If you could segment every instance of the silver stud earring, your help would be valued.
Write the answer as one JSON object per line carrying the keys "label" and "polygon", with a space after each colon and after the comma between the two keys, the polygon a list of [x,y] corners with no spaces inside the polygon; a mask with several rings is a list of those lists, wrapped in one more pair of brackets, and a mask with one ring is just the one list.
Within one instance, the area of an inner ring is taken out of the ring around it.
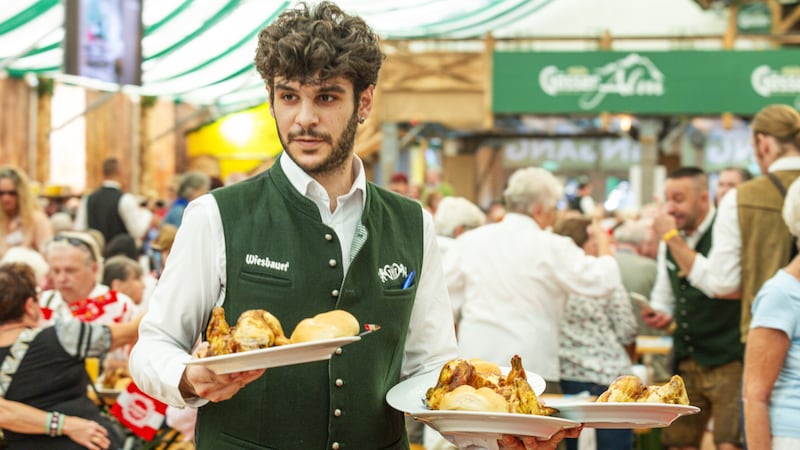
{"label": "silver stud earring", "polygon": [[365,122],[366,118],[364,116],[360,116],[359,119],[359,123],[363,124]]}

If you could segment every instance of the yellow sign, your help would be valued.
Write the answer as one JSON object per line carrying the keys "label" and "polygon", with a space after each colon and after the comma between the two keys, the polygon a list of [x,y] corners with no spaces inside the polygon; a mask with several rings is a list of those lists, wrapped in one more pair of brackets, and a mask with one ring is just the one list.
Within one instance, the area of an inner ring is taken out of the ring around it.
{"label": "yellow sign", "polygon": [[273,158],[282,151],[282,146],[278,137],[277,128],[273,119],[269,112],[269,104],[264,104],[250,109],[226,115],[212,123],[203,126],[187,135],[187,153],[190,159],[200,156],[210,156],[219,161],[220,169],[220,176],[224,181],[231,173],[242,173],[247,174],[265,162]]}

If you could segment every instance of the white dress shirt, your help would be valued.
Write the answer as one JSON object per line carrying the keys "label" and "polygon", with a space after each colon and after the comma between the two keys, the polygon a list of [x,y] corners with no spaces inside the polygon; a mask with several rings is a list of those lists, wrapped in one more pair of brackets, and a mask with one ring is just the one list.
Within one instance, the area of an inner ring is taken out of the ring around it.
{"label": "white dress shirt", "polygon": [[[207,402],[202,399],[183,400],[178,386],[192,347],[200,337],[213,307],[222,305],[225,298],[226,274],[225,240],[218,206],[212,195],[206,194],[188,204],[163,273],[150,301],[148,311],[141,324],[138,341],[131,354],[130,371],[138,386],[147,392],[174,406],[199,406]],[[419,274],[419,283],[406,341],[401,376],[406,377],[440,369],[445,362],[457,356],[451,308],[443,276],[432,216],[423,210],[424,234],[424,265]],[[366,180],[361,160],[356,157],[354,161],[355,180],[350,192],[337,198],[337,208],[331,214],[327,200],[327,195],[321,185],[306,174],[288,157],[280,157],[280,164],[293,186],[318,205],[323,222],[334,229],[341,242],[345,272],[350,266],[350,246],[366,200]]]}
{"label": "white dress shirt", "polygon": [[459,353],[462,358],[478,358],[509,367],[512,355],[519,354],[525,368],[540,375],[550,382],[560,380],[559,355],[559,330],[565,305],[569,294],[591,297],[609,297],[621,283],[619,269],[613,256],[592,257],[587,255],[570,238],[543,231],[530,216],[509,212],[501,222],[482,226],[460,235],[456,242],[461,255],[459,267],[465,295],[458,332]]}
{"label": "white dress shirt", "polygon": [[[143,238],[145,234],[149,229],[153,213],[149,210],[140,206],[136,198],[131,193],[123,192],[118,203],[118,212],[129,234],[136,240]],[[74,227],[77,230],[84,231],[88,229],[88,195],[84,195],[81,200],[76,216]],[[104,180],[102,186],[121,190],[121,185],[117,182],[109,180]]]}
{"label": "white dress shirt", "polygon": [[[718,206],[717,218],[712,229],[713,245],[707,258],[700,255],[696,258],[688,278],[691,284],[697,286],[701,284],[707,286],[708,292],[702,289],[708,296],[722,296],[739,290],[741,285],[741,231],[738,216],[738,197],[737,192],[735,188],[726,193]],[[791,170],[800,170],[800,157],[792,156],[778,159],[768,168],[768,172]],[[709,266],[715,270],[708,270]]]}
{"label": "white dress shirt", "polygon": [[[668,271],[668,265],[675,264],[666,258],[667,244],[662,241],[659,245],[657,256],[657,276],[650,298],[652,308],[672,316],[674,312],[675,299]],[[692,285],[709,297],[714,297],[709,286],[709,277],[705,272],[707,265],[702,263],[698,266],[698,261],[703,260],[705,263],[705,256],[697,253],[691,272],[695,274],[696,279],[693,283],[691,276],[687,278]],[[692,235],[687,235],[681,231],[681,236],[689,247],[694,248],[702,235],[710,228],[715,214],[715,208],[711,205],[707,215]],[[728,198],[729,192],[723,199]]]}

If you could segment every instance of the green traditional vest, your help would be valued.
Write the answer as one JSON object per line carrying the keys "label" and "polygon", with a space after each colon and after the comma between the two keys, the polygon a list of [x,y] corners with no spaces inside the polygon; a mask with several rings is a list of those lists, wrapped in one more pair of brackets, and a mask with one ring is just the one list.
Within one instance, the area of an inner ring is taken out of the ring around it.
{"label": "green traditional vest", "polygon": [[[752,305],[758,291],[764,283],[789,262],[792,237],[782,217],[783,198],[775,185],[764,175],[737,186],[738,219],[741,232],[741,321],[742,341],[746,340],[752,315]],[[786,189],[800,176],[800,171],[779,171],[774,173]]]}
{"label": "green traditional vest", "polygon": [[402,414],[389,407],[384,396],[399,380],[403,352],[419,276],[407,290],[400,289],[406,276],[415,270],[418,276],[423,264],[423,224],[420,204],[367,183],[366,206],[354,238],[351,264],[345,277],[342,269],[340,242],[334,230],[322,223],[317,206],[293,188],[278,162],[268,172],[256,178],[212,192],[219,206],[226,242],[227,280],[224,310],[231,323],[246,309],[263,308],[277,316],[288,335],[301,320],[332,309],[347,309],[363,324],[379,324],[381,329],[339,349],[330,360],[268,369],[261,378],[245,387],[230,400],[208,404],[199,409],[197,428],[197,449],[271,449],[292,450],[329,449],[405,449],[409,447]]}
{"label": "green traditional vest", "polygon": [[[690,357],[703,367],[714,367],[743,358],[744,347],[740,339],[739,327],[741,307],[738,301],[710,298],[689,283],[687,279],[679,274],[679,268],[668,248],[667,255],[667,267],[673,294],[675,298],[674,318],[676,326],[673,336],[675,363]],[[701,237],[694,248],[699,253],[706,257],[712,245],[712,224]]]}

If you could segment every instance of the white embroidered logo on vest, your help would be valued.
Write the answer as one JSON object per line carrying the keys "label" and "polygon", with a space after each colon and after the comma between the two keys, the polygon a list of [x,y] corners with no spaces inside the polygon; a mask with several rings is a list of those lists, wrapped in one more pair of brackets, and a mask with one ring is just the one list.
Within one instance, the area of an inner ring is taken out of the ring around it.
{"label": "white embroidered logo on vest", "polygon": [[392,263],[378,269],[378,274],[382,282],[385,283],[390,280],[393,281],[398,279],[401,277],[405,278],[409,274],[406,266],[402,264],[396,263]]}
{"label": "white embroidered logo on vest", "polygon": [[270,260],[269,257],[261,257],[257,255],[251,254],[247,254],[245,258],[245,263],[249,265],[255,265],[276,270],[286,272],[288,272],[289,262],[279,262]]}

